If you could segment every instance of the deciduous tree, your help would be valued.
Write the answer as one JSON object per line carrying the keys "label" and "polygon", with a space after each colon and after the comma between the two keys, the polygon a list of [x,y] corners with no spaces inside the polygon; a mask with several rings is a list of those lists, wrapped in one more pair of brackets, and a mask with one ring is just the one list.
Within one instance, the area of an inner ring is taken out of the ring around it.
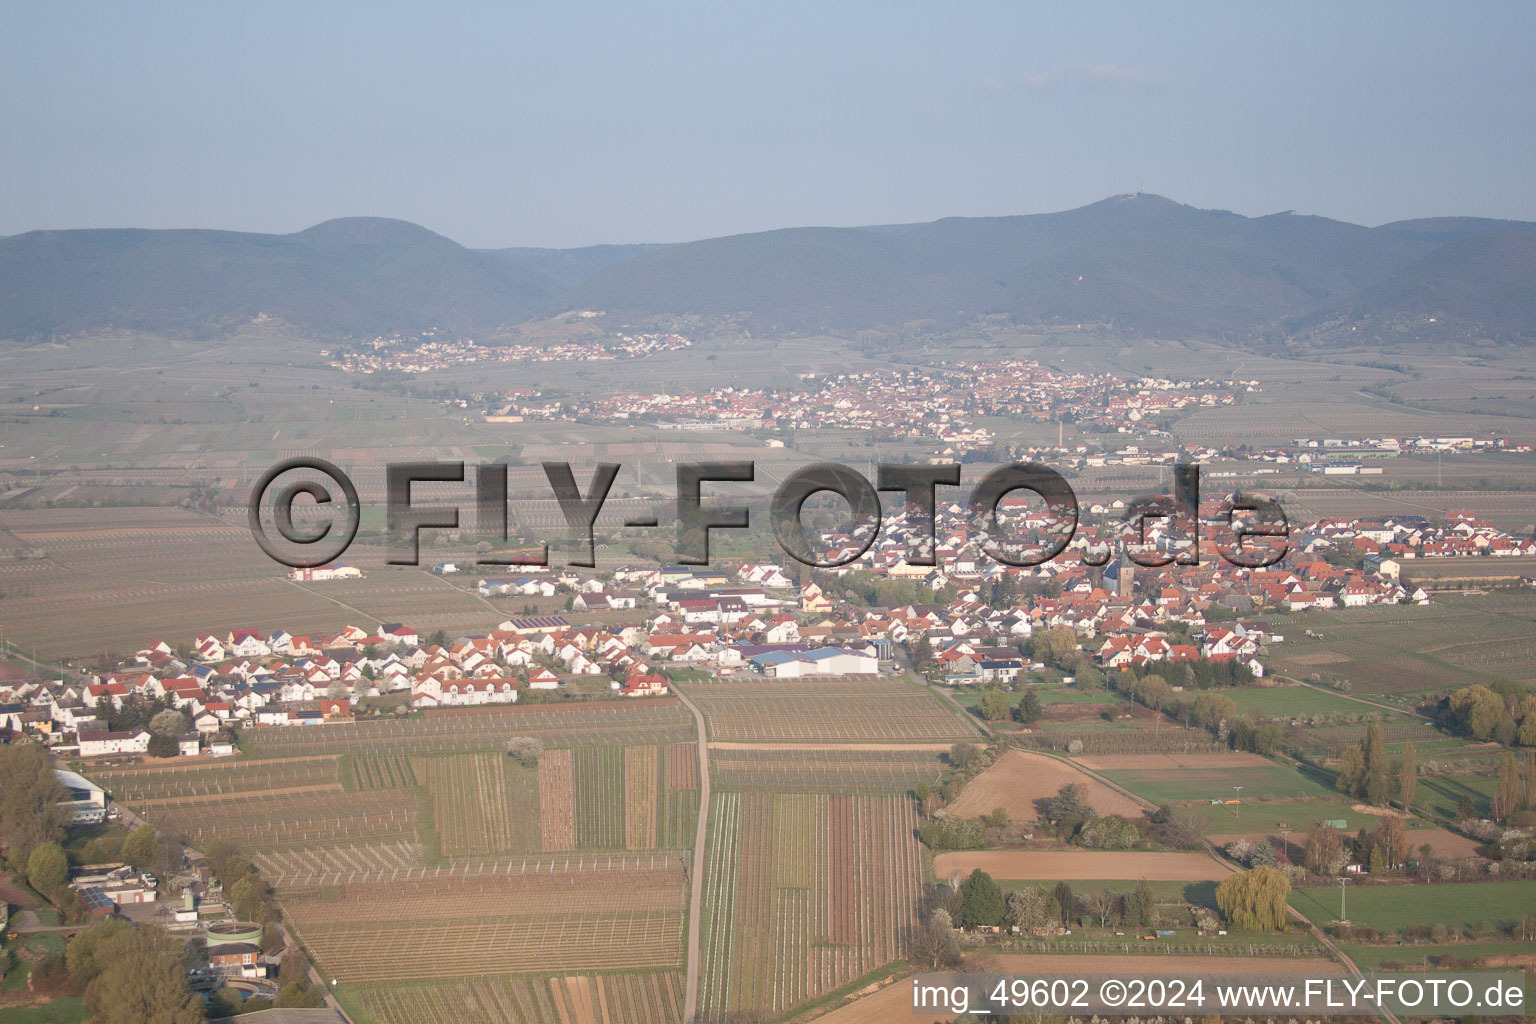
{"label": "deciduous tree", "polygon": [[1282,872],[1275,868],[1262,866],[1229,876],[1218,885],[1216,895],[1218,906],[1231,924],[1240,929],[1256,931],[1283,930],[1287,909],[1287,899],[1290,889],[1290,883]]}
{"label": "deciduous tree", "polygon": [[123,843],[122,856],[124,862],[140,870],[148,868],[155,856],[157,848],[157,838],[154,828],[149,825],[144,825],[133,831]]}
{"label": "deciduous tree", "polygon": [[1401,804],[1405,812],[1411,813],[1417,784],[1418,765],[1415,745],[1411,742],[1405,744],[1402,761],[1399,768],[1398,788]]}
{"label": "deciduous tree", "polygon": [[26,871],[28,882],[36,889],[46,895],[50,895],[68,880],[68,861],[62,848],[55,842],[47,842],[34,848],[28,858]]}

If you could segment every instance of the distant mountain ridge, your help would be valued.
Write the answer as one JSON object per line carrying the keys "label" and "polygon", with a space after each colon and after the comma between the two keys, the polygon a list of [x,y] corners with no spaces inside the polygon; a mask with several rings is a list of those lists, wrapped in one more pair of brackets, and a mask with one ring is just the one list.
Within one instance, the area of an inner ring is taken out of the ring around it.
{"label": "distant mountain ridge", "polygon": [[760,331],[805,332],[954,325],[1001,314],[1022,323],[1106,323],[1133,335],[1241,338],[1357,324],[1386,325],[1430,321],[1472,337],[1536,339],[1536,223],[1453,217],[1415,220],[1368,228],[1320,217],[1280,214],[1255,218],[1191,207],[1157,196],[1133,193],[1058,213],[852,228],[792,228],[678,244],[474,250],[409,222],[379,218],[340,218],[287,236],[204,230],[44,230],[0,239],[0,339],[51,337],[106,327],[216,335],[263,313],[315,331],[351,336],[436,326],[457,332],[486,331],[572,308],[602,309],[630,319],[690,314],[737,316]]}

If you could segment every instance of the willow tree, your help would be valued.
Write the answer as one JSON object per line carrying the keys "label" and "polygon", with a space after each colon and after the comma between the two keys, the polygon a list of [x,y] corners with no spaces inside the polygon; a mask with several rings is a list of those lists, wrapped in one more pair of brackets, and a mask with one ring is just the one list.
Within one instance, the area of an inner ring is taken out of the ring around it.
{"label": "willow tree", "polygon": [[1287,899],[1291,886],[1285,875],[1275,867],[1260,866],[1238,874],[1230,875],[1218,885],[1216,892],[1218,906],[1229,922],[1236,928],[1253,931],[1283,930],[1287,911]]}

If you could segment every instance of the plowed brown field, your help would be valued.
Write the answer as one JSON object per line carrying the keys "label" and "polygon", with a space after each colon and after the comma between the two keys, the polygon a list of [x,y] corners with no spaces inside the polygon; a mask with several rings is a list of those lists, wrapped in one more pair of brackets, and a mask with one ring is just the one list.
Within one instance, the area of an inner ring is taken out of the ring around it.
{"label": "plowed brown field", "polygon": [[1231,870],[1204,853],[1151,853],[1072,851],[955,852],[940,854],[934,862],[935,875],[941,879],[968,875],[977,867],[996,878],[1038,880],[1124,880],[1145,878],[1150,881],[1204,881],[1224,878]]}
{"label": "plowed brown field", "polygon": [[1063,785],[1074,783],[1084,787],[1087,802],[1102,815],[1118,814],[1134,818],[1142,814],[1142,807],[1134,801],[1070,765],[1043,755],[1012,749],[965,786],[957,800],[947,808],[950,813],[966,817],[975,817],[991,813],[995,808],[1002,807],[1013,821],[1033,821],[1039,816],[1034,801],[1053,797]]}

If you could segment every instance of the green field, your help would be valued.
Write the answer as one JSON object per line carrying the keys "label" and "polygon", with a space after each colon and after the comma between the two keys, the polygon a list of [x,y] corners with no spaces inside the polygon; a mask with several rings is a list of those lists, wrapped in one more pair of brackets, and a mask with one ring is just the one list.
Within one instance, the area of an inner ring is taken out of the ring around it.
{"label": "green field", "polygon": [[1365,714],[1374,712],[1386,716],[1391,720],[1407,717],[1384,711],[1348,697],[1303,686],[1285,686],[1281,687],[1233,689],[1221,691],[1233,699],[1240,711],[1275,718],[1284,718],[1306,715]]}
{"label": "green field", "polygon": [[[1478,924],[1490,928],[1509,924],[1536,908],[1536,881],[1497,882],[1420,885],[1350,885],[1346,897],[1346,910],[1351,924],[1390,932],[1409,926],[1442,923],[1454,928],[1466,928]],[[1290,904],[1317,924],[1336,919],[1339,911],[1339,890],[1337,886],[1293,890]]]}
{"label": "green field", "polygon": [[77,997],[59,997],[42,1006],[34,1008],[8,1008],[0,1009],[0,1024],[79,1024],[90,1019],[82,999]]}
{"label": "green field", "polygon": [[1462,796],[1470,796],[1480,815],[1488,813],[1492,797],[1497,785],[1496,777],[1488,775],[1459,775],[1420,779],[1415,795],[1414,806],[1453,819],[1456,815],[1456,809]]}
{"label": "green field", "polygon": [[1378,819],[1352,810],[1353,801],[1339,797],[1313,800],[1245,801],[1235,809],[1231,806],[1194,805],[1192,809],[1207,821],[1207,832],[1215,834],[1262,832],[1276,833],[1281,822],[1288,822],[1295,833],[1303,833],[1318,820],[1345,819],[1352,833],[1362,826],[1374,829]]}
{"label": "green field", "polygon": [[1231,799],[1234,795],[1233,786],[1242,786],[1241,800],[1309,799],[1332,799],[1335,793],[1290,766],[1275,765],[1266,767],[1239,767],[1212,769],[1106,770],[1100,772],[1104,777],[1155,803],[1175,803],[1205,798]]}
{"label": "green field", "polygon": [[1509,940],[1480,942],[1450,943],[1442,946],[1433,944],[1371,945],[1360,943],[1341,943],[1341,947],[1352,960],[1366,971],[1381,970],[1385,964],[1399,964],[1408,969],[1438,966],[1443,957],[1453,957],[1465,961],[1472,961],[1483,957],[1513,955],[1532,955],[1532,944]]}

